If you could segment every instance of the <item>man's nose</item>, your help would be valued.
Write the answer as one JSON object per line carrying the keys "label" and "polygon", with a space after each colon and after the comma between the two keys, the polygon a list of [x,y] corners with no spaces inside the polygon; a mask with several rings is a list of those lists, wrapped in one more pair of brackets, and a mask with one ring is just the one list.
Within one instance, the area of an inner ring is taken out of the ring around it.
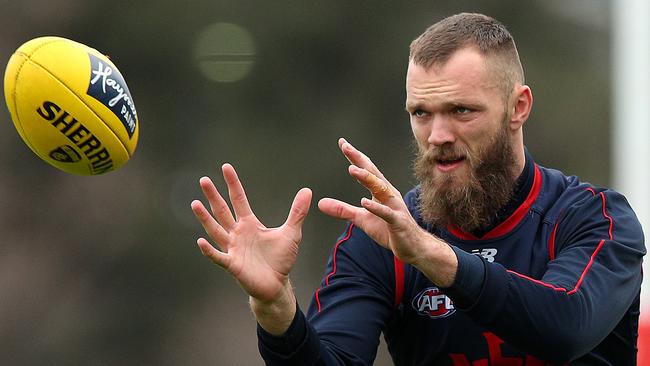
{"label": "man's nose", "polygon": [[455,130],[453,125],[453,121],[451,121],[443,115],[437,115],[432,119],[431,124],[431,130],[428,139],[428,143],[435,146],[441,146],[445,144],[453,144],[456,139]]}

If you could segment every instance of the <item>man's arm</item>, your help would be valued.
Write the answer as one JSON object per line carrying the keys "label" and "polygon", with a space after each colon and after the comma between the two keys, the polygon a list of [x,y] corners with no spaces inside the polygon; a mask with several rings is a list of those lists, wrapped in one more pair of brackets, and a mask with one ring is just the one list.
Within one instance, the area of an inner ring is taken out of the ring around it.
{"label": "man's arm", "polygon": [[[566,211],[556,230],[555,243],[558,254],[549,262],[547,271],[541,278],[535,279],[506,268],[497,263],[485,263],[485,277],[480,294],[474,298],[463,297],[459,303],[470,304],[463,310],[478,323],[483,325],[510,343],[531,353],[560,362],[566,362],[585,354],[598,345],[614,328],[638,295],[642,277],[641,268],[642,258],[645,253],[643,234],[639,223],[623,196],[611,191],[597,192],[585,191],[586,198]],[[456,289],[452,285],[451,298]],[[464,276],[459,271],[458,281]]]}
{"label": "man's arm", "polygon": [[380,334],[391,311],[392,287],[394,280],[385,278],[392,275],[392,254],[372,243],[364,233],[357,229],[352,236],[352,225],[346,237],[337,244],[329,264],[329,269],[322,289],[314,296],[318,305],[318,312],[307,321],[297,305],[294,292],[289,281],[289,273],[295,262],[301,238],[301,227],[310,206],[311,191],[303,189],[297,193],[285,224],[276,228],[266,228],[253,214],[242,185],[233,167],[226,163],[222,168],[233,210],[232,212],[212,181],[206,177],[200,179],[200,185],[209,203],[211,213],[199,200],[191,202],[192,209],[216,247],[202,237],[197,242],[202,253],[231,274],[250,297],[251,308],[257,320],[261,354],[269,365],[315,365],[372,364],[375,356]]}
{"label": "man's arm", "polygon": [[350,224],[337,242],[330,257],[323,281],[313,296],[306,318],[299,308],[288,331],[280,336],[274,336],[260,327],[258,333],[260,352],[267,365],[371,365],[375,358],[381,332],[393,313],[394,285],[394,266],[392,253],[377,245],[362,231]]}
{"label": "man's arm", "polygon": [[296,300],[294,292],[289,280],[280,292],[276,299],[266,302],[260,300],[252,296],[249,298],[251,309],[258,324],[267,332],[272,335],[277,336],[284,334],[294,320],[296,311]]}
{"label": "man's arm", "polygon": [[[390,250],[400,259],[417,267],[435,284],[448,290],[454,300],[475,320],[507,341],[527,352],[563,362],[579,357],[595,347],[611,332],[638,294],[641,280],[641,264],[645,249],[640,224],[624,198],[614,192],[598,193],[591,191],[590,198],[570,210],[558,229],[557,245],[563,248],[540,281],[504,268],[498,263],[479,262],[470,256],[458,255],[441,240],[422,230],[410,215],[404,203],[394,199],[400,195],[383,176],[370,159],[342,139],[339,144],[342,151],[352,164],[348,173],[373,193],[373,200],[362,199],[361,208],[333,199],[322,199],[319,203],[320,210],[333,217],[349,220],[356,224],[378,243]],[[374,193],[378,186],[370,174],[380,179],[396,193],[380,201]],[[463,291],[462,284],[469,284],[480,291]]]}

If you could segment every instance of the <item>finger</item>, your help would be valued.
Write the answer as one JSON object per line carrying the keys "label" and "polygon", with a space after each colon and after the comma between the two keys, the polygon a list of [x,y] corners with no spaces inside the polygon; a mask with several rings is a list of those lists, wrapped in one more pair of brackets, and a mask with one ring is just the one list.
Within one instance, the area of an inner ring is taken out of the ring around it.
{"label": "finger", "polygon": [[351,221],[356,224],[356,220],[357,216],[362,209],[336,199],[328,198],[322,198],[318,203],[318,207],[320,211],[327,215],[335,218],[340,219]]}
{"label": "finger", "polygon": [[216,241],[220,248],[227,251],[229,240],[229,236],[223,227],[221,227],[209,213],[201,201],[195,200],[191,204],[191,208],[198,220],[204,228],[206,232],[212,239]]}
{"label": "finger", "polygon": [[226,230],[230,230],[235,225],[235,220],[226,202],[218,191],[212,180],[208,177],[202,177],[199,181],[202,190],[210,205],[211,210],[217,220]]}
{"label": "finger", "polygon": [[223,175],[228,187],[230,199],[237,219],[253,214],[243,187],[233,166],[229,164],[224,164],[222,167]]}
{"label": "finger", "polygon": [[207,240],[203,238],[198,238],[197,243],[203,255],[210,259],[214,263],[228,270],[230,263],[230,256],[226,253],[220,251],[213,247]]}
{"label": "finger", "polygon": [[357,149],[343,138],[339,138],[339,147],[350,163],[364,169],[368,170],[376,176],[380,178],[385,179],[382,173],[367,155]]}
{"label": "finger", "polygon": [[379,217],[391,225],[394,221],[394,211],[389,207],[378,202],[368,199],[364,197],[361,201],[362,207]]}
{"label": "finger", "polygon": [[338,142],[339,148],[343,149],[342,148],[343,144],[347,143],[347,140],[344,138],[342,137],[338,139]]}
{"label": "finger", "polygon": [[291,206],[289,214],[285,223],[285,225],[295,228],[300,229],[309,211],[311,203],[312,194],[311,190],[307,188],[303,188],[297,193]]}
{"label": "finger", "polygon": [[381,202],[386,202],[395,196],[394,192],[390,185],[365,169],[362,169],[352,164],[349,168],[349,173],[371,192],[372,196]]}

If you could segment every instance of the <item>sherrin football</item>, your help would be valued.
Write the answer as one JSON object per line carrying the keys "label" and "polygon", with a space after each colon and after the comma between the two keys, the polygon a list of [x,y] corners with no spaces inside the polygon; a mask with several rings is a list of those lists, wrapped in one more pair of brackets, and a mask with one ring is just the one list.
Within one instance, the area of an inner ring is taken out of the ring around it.
{"label": "sherrin football", "polygon": [[135,105],[124,79],[114,64],[103,54],[88,46],[65,38],[48,36],[33,39],[20,46],[10,58],[4,76],[4,89],[6,102],[16,129],[27,146],[46,162],[63,171],[83,175],[98,175],[118,169],[128,161],[135,151],[139,133],[139,124]]}

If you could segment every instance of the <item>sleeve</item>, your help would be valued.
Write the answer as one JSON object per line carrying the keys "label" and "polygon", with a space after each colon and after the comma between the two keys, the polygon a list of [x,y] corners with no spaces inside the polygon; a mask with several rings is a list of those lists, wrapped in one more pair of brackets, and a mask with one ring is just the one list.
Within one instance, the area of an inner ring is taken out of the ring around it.
{"label": "sleeve", "polygon": [[547,269],[541,279],[535,279],[504,268],[501,264],[484,262],[485,268],[484,279],[481,291],[470,307],[465,310],[472,318],[510,343],[530,353],[542,356],[556,362],[566,362],[585,354],[598,345],[615,327],[625,314],[639,294],[642,277],[642,258],[645,253],[643,233],[639,222],[624,197],[613,191],[596,192],[592,189],[586,189],[585,198],[568,208],[555,227],[552,235],[557,253],[548,264]]}
{"label": "sleeve", "polygon": [[260,353],[267,365],[372,365],[376,355],[380,335],[393,313],[394,282],[393,254],[376,244],[361,230],[350,224],[337,242],[329,259],[325,277],[313,296],[306,317],[299,308],[291,325],[285,334],[279,337],[272,336],[258,326],[258,336]]}

